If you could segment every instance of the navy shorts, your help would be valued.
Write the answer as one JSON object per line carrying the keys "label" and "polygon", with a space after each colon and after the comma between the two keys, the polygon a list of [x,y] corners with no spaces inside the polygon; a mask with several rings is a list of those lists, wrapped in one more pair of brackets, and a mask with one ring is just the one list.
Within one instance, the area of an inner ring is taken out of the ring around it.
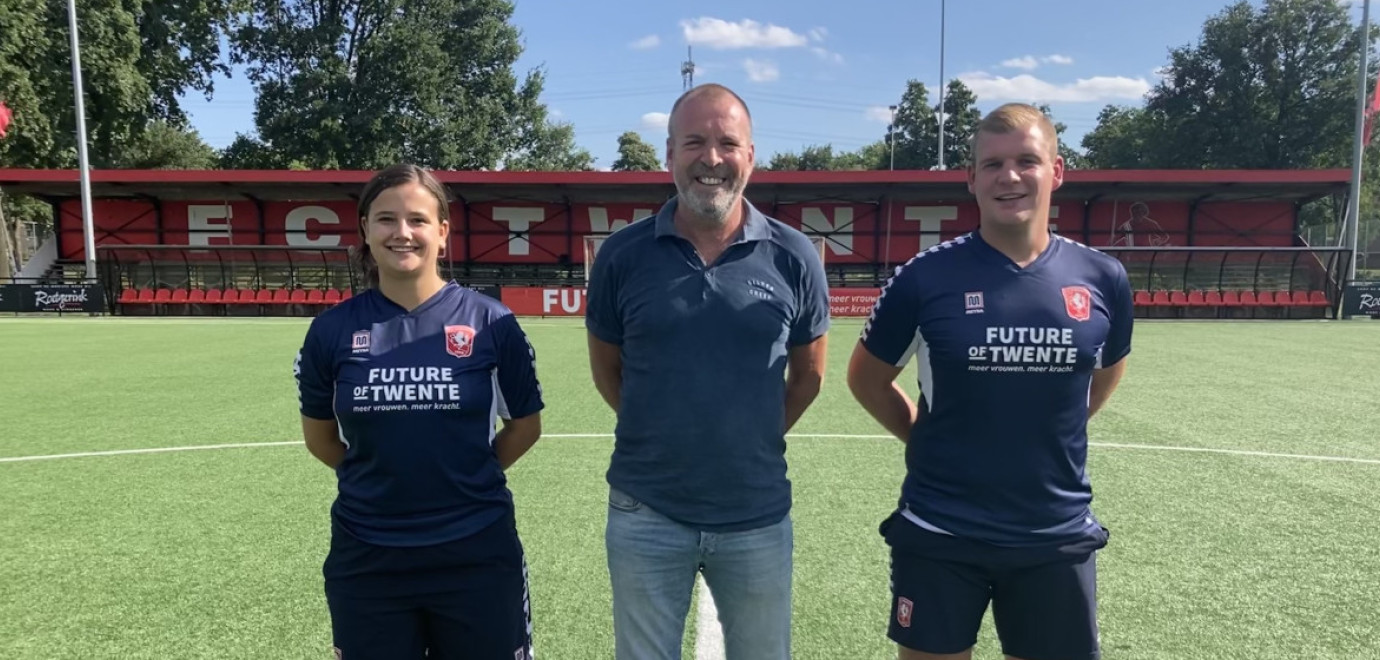
{"label": "navy shorts", "polygon": [[892,596],[888,638],[905,648],[932,654],[960,653],[974,646],[989,601],[1003,653],[1027,660],[1098,660],[1100,653],[1096,605],[1096,552],[1107,544],[1109,533],[1099,524],[1085,538],[1059,545],[1036,547],[1001,547],[929,531],[895,512],[879,528],[891,549]]}
{"label": "navy shorts", "polygon": [[340,660],[449,660],[460,658],[483,660],[530,660],[532,656],[531,621],[526,562],[511,514],[476,534],[451,543],[422,547],[385,547],[365,543],[333,525],[330,551],[323,567],[336,657]]}

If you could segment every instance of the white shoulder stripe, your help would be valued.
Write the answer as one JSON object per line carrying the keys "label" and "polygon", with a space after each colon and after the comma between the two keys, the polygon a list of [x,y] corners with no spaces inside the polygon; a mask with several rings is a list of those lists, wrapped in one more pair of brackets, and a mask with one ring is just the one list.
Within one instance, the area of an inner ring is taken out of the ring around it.
{"label": "white shoulder stripe", "polygon": [[869,335],[872,324],[875,320],[877,310],[881,305],[892,285],[901,274],[903,270],[924,257],[963,244],[971,237],[973,233],[969,232],[947,241],[944,241],[917,253],[903,264],[897,266],[892,275],[882,287],[861,333],[861,338],[865,340]]}

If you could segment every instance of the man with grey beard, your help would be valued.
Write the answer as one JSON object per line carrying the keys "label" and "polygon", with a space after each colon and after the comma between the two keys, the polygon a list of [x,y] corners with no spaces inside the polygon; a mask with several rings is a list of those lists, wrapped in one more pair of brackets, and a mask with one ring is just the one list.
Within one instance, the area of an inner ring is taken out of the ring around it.
{"label": "man with grey beard", "polygon": [[614,450],[607,476],[610,487],[606,537],[618,660],[677,660],[696,575],[701,572],[719,610],[727,660],[783,660],[790,657],[792,548],[791,489],[786,475],[785,436],[818,394],[823,376],[829,320],[828,286],[819,254],[803,233],[761,213],[743,197],[755,160],[750,113],[744,102],[725,86],[703,85],[688,91],[672,106],[666,160],[679,193],[647,221],[634,223],[605,239],[591,272],[586,319],[593,382],[617,415]]}

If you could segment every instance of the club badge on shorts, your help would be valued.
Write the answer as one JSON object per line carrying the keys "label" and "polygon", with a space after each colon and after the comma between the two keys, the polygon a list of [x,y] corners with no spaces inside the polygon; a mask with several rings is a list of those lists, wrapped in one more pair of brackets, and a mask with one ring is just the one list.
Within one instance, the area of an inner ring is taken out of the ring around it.
{"label": "club badge on shorts", "polygon": [[447,353],[458,358],[467,358],[472,354],[475,331],[472,327],[464,325],[456,325],[452,326],[445,326],[446,349]]}
{"label": "club badge on shorts", "polygon": [[1081,322],[1090,320],[1092,299],[1089,290],[1083,286],[1068,286],[1061,289],[1067,314],[1071,318]]}
{"label": "club badge on shorts", "polygon": [[908,598],[902,597],[898,597],[896,613],[897,621],[900,626],[906,628],[910,628],[913,609],[913,603]]}

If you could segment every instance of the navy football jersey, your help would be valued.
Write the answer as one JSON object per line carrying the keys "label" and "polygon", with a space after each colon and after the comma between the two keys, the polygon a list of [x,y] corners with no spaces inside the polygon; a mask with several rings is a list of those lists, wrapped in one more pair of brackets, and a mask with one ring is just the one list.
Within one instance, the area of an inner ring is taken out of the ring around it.
{"label": "navy football jersey", "polygon": [[339,487],[332,514],[345,530],[365,541],[387,546],[416,546],[450,542],[481,530],[512,508],[512,498],[493,448],[497,418],[518,419],[539,412],[544,405],[535,367],[535,353],[511,311],[496,300],[451,282],[411,312],[371,289],[321,314],[311,324],[294,367],[303,416],[336,421],[346,455],[337,469]]}
{"label": "navy football jersey", "polygon": [[1116,363],[1129,353],[1133,321],[1132,293],[1124,267],[1115,258],[1056,235],[1037,260],[1022,269],[974,232],[923,251],[898,269],[883,290],[861,335],[866,350],[887,363],[902,367],[915,355],[921,395],[919,421],[911,431],[906,450],[907,473],[902,489],[902,515],[929,530],[1002,545],[1038,545],[1077,537],[1097,523],[1091,511],[1092,492],[1086,468],[1088,404],[1093,370]]}

